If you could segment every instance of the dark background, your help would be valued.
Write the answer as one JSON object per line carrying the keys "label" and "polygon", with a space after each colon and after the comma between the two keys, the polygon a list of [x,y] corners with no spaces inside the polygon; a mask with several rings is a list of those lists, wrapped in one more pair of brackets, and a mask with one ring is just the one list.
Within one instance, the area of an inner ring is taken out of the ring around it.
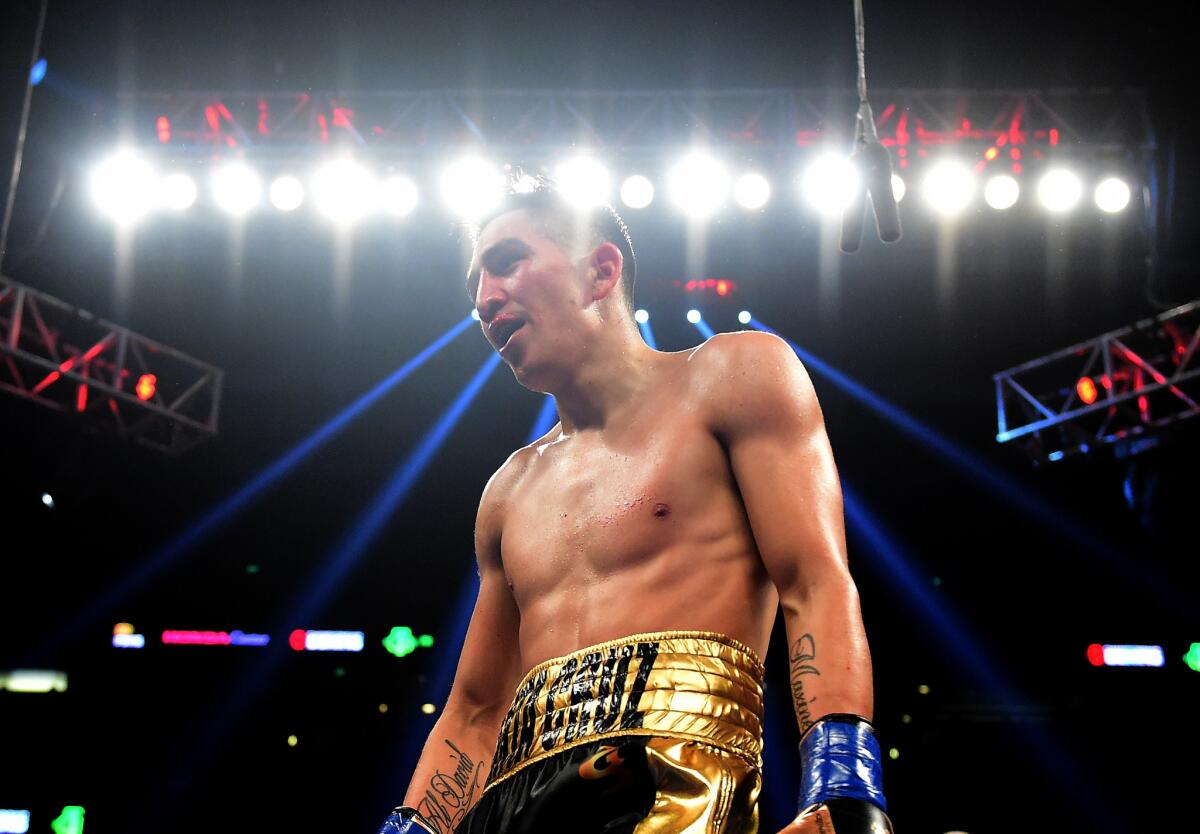
{"label": "dark background", "polygon": [[[334,289],[335,235],[319,220],[262,213],[247,223],[240,257],[231,223],[202,210],[149,222],[135,234],[129,291],[119,292],[114,232],[85,201],[85,165],[116,139],[109,103],[117,92],[189,90],[853,87],[852,3],[769,4],[52,2],[42,51],[58,84],[36,89],[5,274],[226,369],[220,436],[177,459],[79,431],[71,420],[7,395],[0,400],[0,672],[22,664],[68,671],[71,688],[59,695],[0,694],[0,807],[32,809],[37,832],[67,803],[87,807],[87,832],[250,830],[367,831],[403,796],[416,750],[434,719],[419,712],[454,657],[455,603],[473,571],[471,533],[478,496],[489,475],[526,437],[542,401],[498,369],[373,545],[332,591],[316,622],[290,622],[298,598],[360,513],[489,353],[479,335],[467,332],[243,513],[79,630],[66,627],[217,503],[467,314],[461,246],[448,217],[431,210],[403,224],[368,223],[354,233],[349,293]],[[998,218],[983,208],[958,225],[951,303],[941,304],[935,285],[938,228],[906,204],[904,242],[837,258],[836,305],[815,302],[821,231],[778,197],[760,215],[729,214],[711,226],[703,275],[686,272],[684,223],[666,209],[628,216],[640,260],[639,305],[649,308],[660,349],[683,350],[702,338],[681,316],[694,303],[672,287],[676,278],[735,277],[741,289],[728,303],[701,305],[713,328],[731,330],[743,308],[968,451],[1011,485],[1006,492],[956,468],[814,372],[842,479],[899,549],[925,597],[904,590],[863,531],[849,524],[851,557],[874,655],[878,734],[901,754],[884,765],[891,813],[899,831],[1136,830],[1182,815],[1184,778],[1165,757],[1196,747],[1194,714],[1200,679],[1178,659],[1196,639],[1195,431],[1135,462],[1159,487],[1150,503],[1122,492],[1130,464],[1106,452],[1035,469],[1014,447],[997,445],[991,374],[1199,296],[1193,238],[1197,161],[1186,118],[1189,23],[1168,6],[924,2],[868,5],[868,73],[873,87],[1141,87],[1148,93],[1164,187],[1153,239],[1136,216],[1052,224],[1031,212]],[[793,812],[796,778],[781,628],[768,661],[769,735],[763,831],[776,831]],[[0,161],[7,183],[37,5],[17,0],[0,17]],[[272,648],[229,650],[154,645],[162,628],[269,630]],[[365,630],[369,648],[361,655],[292,654],[283,640],[290,627]],[[1163,644],[1167,669],[1092,669],[1084,654],[1090,642]],[[397,660],[378,641],[396,624],[438,636],[434,647]],[[143,652],[111,649],[111,626],[124,620],[148,637]],[[934,601],[954,619],[932,619]]]}

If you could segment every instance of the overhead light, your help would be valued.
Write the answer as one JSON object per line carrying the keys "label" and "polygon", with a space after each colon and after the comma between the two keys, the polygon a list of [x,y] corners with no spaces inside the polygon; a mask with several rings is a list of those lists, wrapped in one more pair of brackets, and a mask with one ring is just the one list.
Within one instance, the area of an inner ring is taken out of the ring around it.
{"label": "overhead light", "polygon": [[611,178],[605,166],[590,156],[578,156],[557,165],[555,169],[555,178],[557,189],[566,201],[578,208],[588,208],[599,205],[606,204],[610,201]]}
{"label": "overhead light", "polygon": [[956,161],[943,161],[932,167],[926,175],[923,184],[923,196],[934,211],[944,216],[951,216],[962,212],[970,202],[976,189],[974,174],[964,165]]}
{"label": "overhead light", "polygon": [[636,209],[644,208],[652,203],[654,196],[654,186],[647,177],[640,175],[632,175],[623,182],[620,191],[621,199],[626,206]]}
{"label": "overhead light", "polygon": [[1094,192],[1094,199],[1098,208],[1107,213],[1116,213],[1122,211],[1129,203],[1131,199],[1131,188],[1122,180],[1115,177],[1109,177],[1098,184]]}
{"label": "overhead light", "polygon": [[452,211],[467,220],[475,220],[499,204],[503,194],[503,180],[501,172],[487,161],[477,157],[468,157],[459,160],[448,167],[442,175],[441,184],[443,199]]}
{"label": "overhead light", "polygon": [[693,152],[683,159],[668,173],[668,190],[674,203],[691,217],[697,219],[708,217],[720,207],[728,196],[730,186],[728,173],[720,162],[702,152]]}
{"label": "overhead light", "polygon": [[261,182],[257,173],[247,165],[239,162],[225,164],[213,173],[211,185],[214,199],[218,206],[230,214],[237,216],[244,215],[259,203],[262,191]]}
{"label": "overhead light", "polygon": [[1082,194],[1082,185],[1078,177],[1073,173],[1064,169],[1054,169],[1042,176],[1037,185],[1037,195],[1039,200],[1048,211],[1055,213],[1062,213],[1070,210],[1078,204]]}
{"label": "overhead light", "polygon": [[835,153],[825,153],[816,159],[804,172],[801,183],[802,194],[809,204],[822,215],[828,217],[840,216],[854,199],[860,187],[861,180],[858,170],[845,156]]}
{"label": "overhead light", "polygon": [[756,210],[761,208],[768,202],[771,192],[770,184],[762,175],[755,173],[749,173],[739,177],[734,186],[734,200],[745,209]]}

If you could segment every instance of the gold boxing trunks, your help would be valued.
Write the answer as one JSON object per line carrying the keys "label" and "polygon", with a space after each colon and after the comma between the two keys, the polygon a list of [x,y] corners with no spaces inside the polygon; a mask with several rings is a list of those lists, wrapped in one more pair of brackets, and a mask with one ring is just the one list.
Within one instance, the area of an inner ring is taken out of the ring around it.
{"label": "gold boxing trunks", "polygon": [[556,832],[611,834],[749,834],[758,830],[757,798],[761,787],[763,665],[752,649],[726,636],[710,632],[676,631],[638,634],[578,650],[535,666],[520,684],[499,733],[493,765],[481,797],[456,830],[462,834],[538,834]]}

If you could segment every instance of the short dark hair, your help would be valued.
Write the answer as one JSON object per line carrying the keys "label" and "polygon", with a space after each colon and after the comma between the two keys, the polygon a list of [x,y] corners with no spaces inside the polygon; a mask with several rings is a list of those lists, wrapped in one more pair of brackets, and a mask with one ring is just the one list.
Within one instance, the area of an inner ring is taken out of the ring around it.
{"label": "short dark hair", "polygon": [[524,210],[540,219],[556,221],[548,231],[552,238],[561,246],[568,246],[572,241],[565,236],[582,230],[586,231],[588,244],[593,247],[603,242],[609,242],[617,246],[623,257],[621,279],[624,305],[632,316],[634,309],[634,293],[636,278],[636,257],[628,227],[622,218],[611,205],[603,204],[582,209],[570,203],[548,178],[543,177],[533,178],[525,174],[509,179],[500,203],[476,221],[470,229],[472,243],[477,244],[479,235],[486,225],[503,214],[517,210]]}

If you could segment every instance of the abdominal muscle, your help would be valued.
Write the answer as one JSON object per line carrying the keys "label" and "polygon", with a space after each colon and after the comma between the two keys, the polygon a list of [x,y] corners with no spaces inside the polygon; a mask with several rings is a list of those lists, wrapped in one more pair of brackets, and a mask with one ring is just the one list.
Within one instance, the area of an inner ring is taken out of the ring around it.
{"label": "abdominal muscle", "polygon": [[589,646],[637,633],[683,630],[720,632],[747,645],[764,659],[779,598],[766,578],[750,568],[753,563],[746,557],[720,558],[678,548],[651,556],[639,564],[606,575],[567,579],[561,586],[528,602],[521,610],[520,650],[525,671],[545,661]]}

